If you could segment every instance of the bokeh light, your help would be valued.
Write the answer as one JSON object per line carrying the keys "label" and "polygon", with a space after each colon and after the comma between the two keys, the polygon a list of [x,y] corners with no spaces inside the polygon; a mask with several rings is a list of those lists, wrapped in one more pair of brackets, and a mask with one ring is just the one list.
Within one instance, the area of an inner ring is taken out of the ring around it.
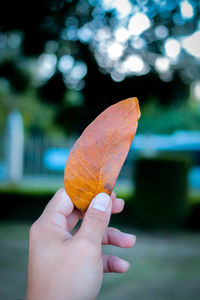
{"label": "bokeh light", "polygon": [[188,1],[185,0],[181,2],[180,5],[182,17],[185,19],[191,19],[193,17],[194,13],[192,4]]}
{"label": "bokeh light", "polygon": [[87,68],[86,64],[82,61],[77,61],[72,69],[71,74],[70,72],[70,76],[73,80],[77,80],[78,81],[82,79],[87,73]]}
{"label": "bokeh light", "polygon": [[139,55],[130,55],[124,62],[123,64],[124,68],[125,69],[127,73],[136,74],[142,74],[145,70],[145,65],[143,60],[141,56]]}
{"label": "bokeh light", "polygon": [[145,14],[141,13],[137,13],[132,17],[130,18],[129,25],[129,30],[130,34],[138,36],[145,31],[150,28],[151,24],[151,22],[150,20]]}
{"label": "bokeh light", "polygon": [[169,59],[165,57],[158,57],[155,62],[155,67],[158,72],[167,72],[169,70],[170,64]]}
{"label": "bokeh light", "polygon": [[72,56],[68,55],[64,55],[59,59],[58,68],[62,73],[69,72],[72,68],[74,64],[74,58]]}
{"label": "bokeh light", "polygon": [[197,58],[200,58],[200,31],[196,31],[196,32],[189,36],[183,39],[182,44],[183,48],[191,55],[192,55]]}
{"label": "bokeh light", "polygon": [[167,39],[164,46],[165,48],[165,52],[168,57],[176,59],[180,53],[181,50],[179,42],[175,39],[174,38],[170,38],[168,39]]}
{"label": "bokeh light", "polygon": [[39,57],[38,62],[38,73],[41,79],[44,80],[50,78],[54,73],[56,68],[57,58],[55,54],[43,54]]}
{"label": "bokeh light", "polygon": [[110,44],[107,51],[108,51],[108,55],[112,60],[116,60],[120,58],[122,56],[124,48],[122,45],[116,42],[114,42]]}
{"label": "bokeh light", "polygon": [[119,42],[123,43],[127,41],[129,37],[129,33],[127,29],[124,27],[120,27],[118,28],[117,28],[114,34],[115,34],[115,38],[117,42]]}
{"label": "bokeh light", "polygon": [[200,81],[196,81],[198,82],[194,82],[192,86],[192,91],[195,98],[199,103],[200,101]]}

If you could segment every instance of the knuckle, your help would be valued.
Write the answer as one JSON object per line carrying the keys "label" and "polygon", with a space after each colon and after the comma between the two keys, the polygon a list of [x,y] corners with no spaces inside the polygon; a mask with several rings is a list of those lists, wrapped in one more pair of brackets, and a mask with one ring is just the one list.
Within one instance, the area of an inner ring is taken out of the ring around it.
{"label": "knuckle", "polygon": [[116,232],[117,229],[113,227],[108,227],[108,231],[112,233],[112,232]]}
{"label": "knuckle", "polygon": [[106,216],[105,214],[100,212],[96,213],[96,212],[94,213],[93,211],[89,211],[91,212],[88,212],[86,218],[86,222],[91,224],[92,222],[92,224],[97,223],[105,223],[106,221]]}

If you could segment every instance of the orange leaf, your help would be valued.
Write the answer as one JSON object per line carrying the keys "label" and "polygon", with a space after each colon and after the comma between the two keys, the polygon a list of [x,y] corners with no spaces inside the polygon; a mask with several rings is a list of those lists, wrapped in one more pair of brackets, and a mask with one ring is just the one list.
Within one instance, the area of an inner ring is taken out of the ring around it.
{"label": "orange leaf", "polygon": [[64,183],[66,191],[74,204],[79,210],[86,210],[94,196],[101,192],[105,192],[111,195],[113,189],[122,166],[125,160],[137,129],[138,121],[140,114],[139,104],[137,98],[130,98],[119,102],[109,107],[98,116],[84,131],[74,145],[70,153],[66,163],[65,170]]}

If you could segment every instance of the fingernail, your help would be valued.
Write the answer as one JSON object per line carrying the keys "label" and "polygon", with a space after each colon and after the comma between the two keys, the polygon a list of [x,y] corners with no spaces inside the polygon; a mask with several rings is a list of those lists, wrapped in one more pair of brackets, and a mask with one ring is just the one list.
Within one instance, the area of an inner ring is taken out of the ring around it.
{"label": "fingernail", "polygon": [[94,208],[101,211],[106,211],[109,205],[110,200],[110,196],[108,194],[104,193],[101,193],[97,195],[93,200],[94,204],[93,203],[93,208]]}
{"label": "fingernail", "polygon": [[136,241],[136,236],[132,234],[129,235],[135,240],[133,241]]}

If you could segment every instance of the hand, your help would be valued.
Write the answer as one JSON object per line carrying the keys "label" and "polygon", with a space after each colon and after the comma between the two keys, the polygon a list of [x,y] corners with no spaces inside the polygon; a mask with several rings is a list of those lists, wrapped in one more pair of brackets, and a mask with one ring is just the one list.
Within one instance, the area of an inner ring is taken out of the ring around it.
{"label": "hand", "polygon": [[[133,246],[135,241],[135,236],[124,233],[114,228],[107,227],[110,219],[111,213],[117,213],[123,211],[124,201],[121,199],[117,199],[114,193],[110,196],[104,193],[100,193],[94,198],[85,214],[74,208],[73,204],[64,189],[59,189],[48,204],[40,217],[32,226],[30,232],[29,262],[28,267],[28,284],[26,300],[93,300],[97,297],[102,284],[103,272],[111,272],[122,273],[127,271],[129,267],[129,263],[117,257],[105,255],[102,255],[102,245],[114,245],[120,247],[129,248]],[[81,218],[84,218],[80,227],[73,235],[71,232]]]}

